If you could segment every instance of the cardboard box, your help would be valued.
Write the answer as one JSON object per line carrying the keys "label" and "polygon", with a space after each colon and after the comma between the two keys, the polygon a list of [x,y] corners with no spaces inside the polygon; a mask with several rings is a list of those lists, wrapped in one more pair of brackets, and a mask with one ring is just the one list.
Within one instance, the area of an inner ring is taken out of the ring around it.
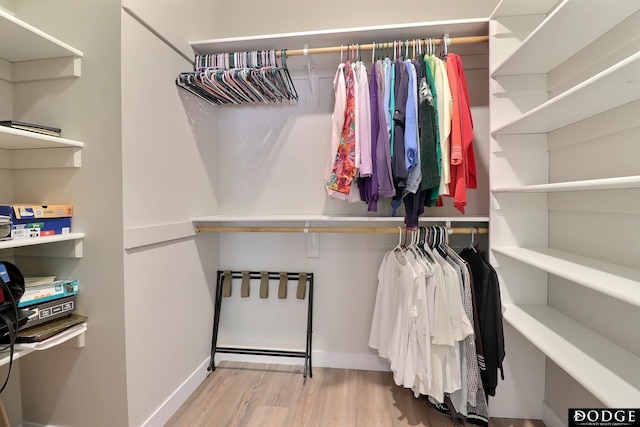
{"label": "cardboard box", "polygon": [[67,234],[71,232],[71,218],[73,214],[73,210],[72,205],[41,205],[19,204],[0,204],[0,217],[8,217],[11,222],[11,238],[18,239],[60,234]]}
{"label": "cardboard box", "polygon": [[24,293],[18,303],[18,307],[22,308],[32,306],[32,305],[78,294],[79,288],[79,284],[77,280],[60,280],[52,283],[43,285],[26,287]]}

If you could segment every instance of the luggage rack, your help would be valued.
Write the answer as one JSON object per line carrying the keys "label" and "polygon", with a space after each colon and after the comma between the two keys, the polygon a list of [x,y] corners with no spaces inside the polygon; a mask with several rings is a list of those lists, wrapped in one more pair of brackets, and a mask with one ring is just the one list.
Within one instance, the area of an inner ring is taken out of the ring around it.
{"label": "luggage rack", "polygon": [[[214,358],[216,353],[242,354],[279,357],[304,358],[303,379],[306,384],[307,375],[312,378],[312,362],[311,358],[312,344],[313,289],[314,277],[313,273],[297,272],[243,271],[217,270],[216,292],[210,364],[207,370],[210,372],[215,371],[215,365]],[[305,351],[296,351],[277,349],[273,349],[217,346],[218,334],[222,301],[225,297],[231,296],[231,290],[234,282],[241,280],[241,295],[245,297],[249,296],[250,280],[260,280],[260,298],[268,298],[269,281],[279,280],[278,299],[285,299],[287,295],[288,280],[298,281],[296,296],[299,300],[307,297],[308,304],[307,313],[307,326]]]}

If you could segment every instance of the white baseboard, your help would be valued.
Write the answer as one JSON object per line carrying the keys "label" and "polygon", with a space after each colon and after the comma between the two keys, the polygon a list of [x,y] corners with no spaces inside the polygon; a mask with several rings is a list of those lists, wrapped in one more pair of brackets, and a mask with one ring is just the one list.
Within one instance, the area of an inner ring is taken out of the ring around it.
{"label": "white baseboard", "polygon": [[208,373],[207,369],[210,358],[207,358],[160,406],[140,427],[163,427],[167,422],[188,398],[206,378]]}
{"label": "white baseboard", "polygon": [[29,422],[23,421],[22,423],[17,426],[20,427],[56,427],[56,426],[48,424],[47,425]]}
{"label": "white baseboard", "polygon": [[567,425],[543,400],[542,405],[542,420],[547,427],[567,427]]}
{"label": "white baseboard", "polygon": [[[390,371],[389,363],[388,361],[373,354],[349,353],[341,353],[314,351],[312,354],[312,367],[320,367],[377,371]],[[300,358],[278,357],[253,355],[231,354],[221,353],[216,355],[215,360],[216,365],[222,361],[228,361],[258,363],[267,363],[287,365],[303,365],[303,360]]]}

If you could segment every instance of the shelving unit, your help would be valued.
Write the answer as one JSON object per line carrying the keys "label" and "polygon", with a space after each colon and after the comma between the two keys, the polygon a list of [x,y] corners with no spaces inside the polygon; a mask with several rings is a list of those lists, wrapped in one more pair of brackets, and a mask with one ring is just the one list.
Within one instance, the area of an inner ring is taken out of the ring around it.
{"label": "shelving unit", "polygon": [[[549,425],[556,424],[555,418],[543,418],[553,413],[561,420],[569,407],[585,407],[599,402],[613,408],[635,405],[640,399],[640,358],[634,337],[624,334],[626,319],[619,313],[636,312],[640,307],[640,268],[633,261],[622,257],[622,253],[636,253],[636,233],[624,231],[637,223],[633,214],[638,209],[636,192],[640,185],[640,169],[629,168],[615,176],[615,156],[608,157],[609,135],[618,135],[615,150],[622,152],[635,144],[633,124],[625,124],[622,118],[634,113],[632,102],[640,99],[640,52],[627,46],[628,41],[620,28],[628,28],[640,8],[640,2],[621,1],[614,10],[603,0],[572,0],[534,2],[503,0],[492,15],[491,62],[492,168],[491,253],[501,281],[505,321],[567,375],[556,375],[544,357],[533,363],[524,356],[509,360],[512,371],[544,377],[544,382],[532,390],[533,379],[522,380],[515,388],[532,394],[531,400],[540,407],[528,406],[530,411]],[[606,208],[579,204],[573,194],[561,203],[549,193],[594,191],[594,205],[606,191]],[[581,233],[592,224],[602,224],[604,236],[610,228],[613,240],[597,250],[601,233]],[[515,35],[524,39],[506,59],[496,46]],[[530,14],[546,15],[535,28],[522,16]],[[628,47],[615,54],[601,49],[618,43]],[[559,81],[569,88],[556,95],[549,87]],[[567,398],[549,397],[550,390],[562,390]],[[588,59],[599,56],[600,62],[592,69]],[[579,164],[589,158],[589,169]],[[587,391],[576,390],[575,380]],[[629,138],[628,143],[622,138],[622,129]]]}
{"label": "shelving unit", "polygon": [[634,407],[640,400],[640,357],[606,339],[547,305],[505,305],[504,310],[504,319],[583,386],[609,407],[614,408]]}
{"label": "shelving unit", "polygon": [[[82,52],[16,17],[4,10],[0,10],[0,77],[6,91],[14,90],[14,95],[3,101],[16,103],[3,111],[13,112],[14,117],[2,117],[2,120],[22,120],[15,113],[19,91],[12,88],[17,83],[80,77]],[[81,166],[81,153],[84,143],[80,141],[0,126],[0,168],[9,170],[8,174],[29,173],[12,171],[18,170],[60,168],[77,168]],[[46,257],[52,260],[63,257],[70,258],[81,258],[84,233],[71,233],[44,237],[0,241],[0,249],[17,258],[27,257],[31,258]],[[40,351],[63,345],[84,346],[84,335],[88,325],[84,323],[68,329],[42,342],[15,345],[14,359],[21,358],[35,351]],[[10,418],[22,420],[22,406],[8,408]],[[8,350],[0,353],[0,366],[9,363],[10,357]],[[56,96],[58,92],[46,93],[47,85],[42,85],[39,89],[43,96]],[[18,200],[22,195],[17,185],[10,193]],[[21,390],[11,387],[3,393],[20,394]],[[3,186],[11,185],[17,178],[4,181]],[[53,185],[44,180],[38,185]],[[11,399],[15,403],[25,395]],[[52,268],[51,273],[56,274],[55,262]],[[55,122],[42,124],[56,126]]]}

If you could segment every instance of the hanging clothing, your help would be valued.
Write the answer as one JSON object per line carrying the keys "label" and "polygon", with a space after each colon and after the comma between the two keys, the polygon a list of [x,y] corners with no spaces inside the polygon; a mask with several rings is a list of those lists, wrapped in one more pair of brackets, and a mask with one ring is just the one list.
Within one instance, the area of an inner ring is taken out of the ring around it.
{"label": "hanging clothing", "polygon": [[417,72],[411,60],[405,60],[404,62],[409,79],[408,86],[408,92],[405,113],[405,130],[404,134],[405,156],[405,160],[408,172],[407,184],[405,189],[405,193],[417,193],[421,180],[421,176],[418,135],[418,117],[417,80]]}
{"label": "hanging clothing", "polygon": [[453,106],[451,134],[451,180],[449,192],[454,199],[454,207],[464,214],[467,202],[466,193],[467,188],[477,189],[477,176],[475,158],[473,146],[473,125],[465,76],[460,57],[450,53],[447,57],[447,71],[453,99]]}
{"label": "hanging clothing", "polygon": [[355,65],[355,70],[357,93],[356,99],[357,127],[357,147],[359,147],[359,153],[356,157],[359,175],[361,177],[368,177],[372,175],[373,164],[372,159],[371,128],[371,109],[369,91],[369,80],[366,67],[362,61],[358,61]]}
{"label": "hanging clothing", "polygon": [[449,185],[451,181],[450,164],[450,147],[451,125],[453,102],[447,72],[447,66],[445,62],[439,58],[435,58],[435,75],[434,77],[437,95],[438,122],[439,126],[439,138],[442,156],[442,169],[440,186],[439,191],[439,195],[449,195]]}
{"label": "hanging clothing", "polygon": [[[384,256],[378,274],[378,285],[369,341],[371,347],[377,349],[380,356],[389,360],[395,384],[411,389],[416,396],[429,395],[442,404],[446,395],[453,393],[469,383],[466,378],[466,361],[465,340],[474,334],[472,323],[467,315],[463,302],[462,275],[460,270],[438,252],[427,247],[410,245],[407,249],[398,246]],[[462,401],[466,410],[467,398],[466,391]],[[471,358],[474,362],[478,359],[474,353]],[[463,380],[463,360],[465,376]]]}
{"label": "hanging clothing", "polygon": [[477,296],[477,307],[484,354],[483,359],[479,359],[479,364],[484,391],[489,396],[494,396],[498,381],[498,370],[504,381],[503,362],[505,355],[503,327],[500,292],[497,274],[495,270],[488,262],[485,254],[476,249],[466,248],[459,255],[469,264],[472,273]]}
{"label": "hanging clothing", "polygon": [[[327,160],[324,177],[325,183],[329,182],[333,169],[345,122],[345,113],[347,101],[347,96],[344,69],[345,63],[339,64],[333,81],[334,93],[334,108],[332,116],[332,122],[331,143],[329,156]],[[337,197],[338,193],[325,184],[329,197]]]}
{"label": "hanging clothing", "polygon": [[355,108],[355,99],[356,93],[354,71],[349,61],[345,66],[346,101],[344,125],[343,125],[339,143],[332,170],[331,175],[327,184],[327,188],[342,194],[349,195],[356,172],[357,167],[356,162],[356,139]]}
{"label": "hanging clothing", "polygon": [[400,199],[406,186],[408,175],[408,170],[406,161],[404,136],[406,107],[408,95],[408,84],[409,82],[407,70],[402,60],[397,60],[394,64],[394,109],[392,118],[393,122],[393,133],[392,138],[393,142],[392,155],[392,170],[396,192],[396,198]]}
{"label": "hanging clothing", "polygon": [[391,160],[390,135],[390,118],[388,106],[390,94],[388,85],[390,84],[390,75],[387,79],[386,71],[388,58],[384,61],[376,61],[376,73],[378,88],[378,117],[380,124],[376,149],[377,151],[377,165],[379,196],[389,198],[394,197],[396,193],[393,183]]}
{"label": "hanging clothing", "polygon": [[435,155],[437,167],[436,171],[431,172],[431,176],[433,176],[435,181],[434,185],[425,188],[430,190],[425,200],[426,206],[435,206],[439,196],[440,177],[442,173],[442,155],[441,151],[439,130],[438,126],[439,120],[437,108],[437,95],[435,91],[435,81],[433,76],[431,62],[426,55],[424,59],[425,67],[425,78],[428,89],[432,99],[430,105],[433,109],[433,117],[432,117],[435,135]]}
{"label": "hanging clothing", "polygon": [[370,130],[369,141],[371,160],[371,174],[368,176],[361,176],[358,183],[361,199],[367,203],[369,212],[377,212],[377,203],[379,199],[378,169],[377,160],[377,146],[380,129],[380,123],[378,107],[379,97],[377,80],[378,82],[376,64],[372,65],[372,74],[369,80],[369,97],[370,119]]}

